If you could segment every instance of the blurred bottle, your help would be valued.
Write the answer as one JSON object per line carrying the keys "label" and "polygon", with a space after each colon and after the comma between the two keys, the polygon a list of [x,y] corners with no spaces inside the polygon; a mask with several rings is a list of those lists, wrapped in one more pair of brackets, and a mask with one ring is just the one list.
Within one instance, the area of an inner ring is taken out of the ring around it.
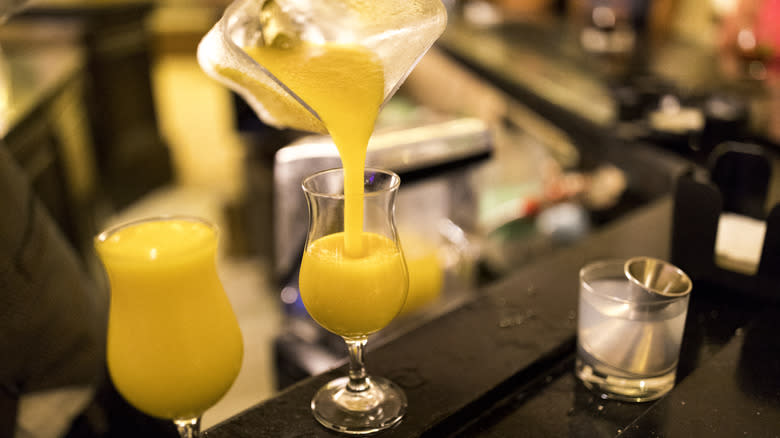
{"label": "blurred bottle", "polygon": [[718,44],[721,51],[722,65],[726,74],[738,77],[746,77],[757,80],[765,80],[771,75],[780,75],[780,0],[734,0],[730,6],[722,10],[723,15]]}
{"label": "blurred bottle", "polygon": [[637,46],[639,38],[646,38],[653,41],[662,39],[670,32],[678,1],[674,0],[568,0],[568,14],[582,24],[580,39],[583,48],[591,53],[622,54],[632,52]]}
{"label": "blurred bottle", "polygon": [[620,0],[581,0],[573,3],[579,3],[581,17],[584,21],[584,25],[580,33],[580,41],[583,48],[588,52],[602,54],[624,54],[633,51],[636,42],[637,26],[637,16],[645,15],[636,8],[644,1]]}
{"label": "blurred bottle", "polygon": [[535,15],[549,13],[556,1],[554,0],[493,0],[491,1],[508,14],[511,15]]}
{"label": "blurred bottle", "polygon": [[546,18],[559,12],[561,0],[442,0],[450,13],[462,18],[467,22],[475,26],[490,27],[506,22],[521,21],[533,21],[540,18]]}
{"label": "blurred bottle", "polygon": [[758,81],[765,87],[767,100],[764,132],[771,141],[780,142],[780,0],[734,0],[721,11],[722,17],[718,42],[722,72],[733,79],[748,79]]}
{"label": "blurred bottle", "polygon": [[8,19],[12,15],[17,12],[21,10],[25,7],[28,0],[2,0],[0,3],[0,24],[4,24]]}
{"label": "blurred bottle", "polygon": [[769,98],[769,113],[766,132],[768,138],[776,143],[780,143],[780,75],[774,74],[769,77],[767,85]]}

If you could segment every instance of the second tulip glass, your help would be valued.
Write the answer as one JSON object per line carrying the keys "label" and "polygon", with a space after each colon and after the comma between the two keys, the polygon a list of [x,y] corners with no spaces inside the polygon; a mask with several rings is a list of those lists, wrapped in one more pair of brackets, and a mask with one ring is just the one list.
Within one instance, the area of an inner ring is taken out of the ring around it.
{"label": "second tulip glass", "polygon": [[301,264],[299,284],[302,299],[309,313],[322,327],[345,338],[350,358],[348,376],[333,380],[318,391],[312,400],[311,405],[314,416],[325,427],[345,433],[356,434],[368,434],[391,427],[401,420],[406,410],[407,400],[403,390],[389,380],[367,375],[363,359],[367,337],[386,326],[402,310],[408,291],[408,273],[394,223],[394,202],[401,179],[392,172],[376,169],[366,169],[364,175],[364,217],[361,237],[363,252],[359,257],[348,256],[344,250],[344,212],[343,169],[334,169],[317,173],[303,180],[303,189],[309,205],[310,222],[306,245]]}
{"label": "second tulip glass", "polygon": [[95,238],[95,248],[104,266],[111,287],[111,297],[107,342],[107,362],[112,381],[125,399],[138,409],[154,417],[173,420],[182,438],[197,438],[202,414],[220,400],[232,385],[240,370],[243,356],[243,340],[238,322],[218,275],[216,263],[218,232],[213,224],[194,217],[169,216],[145,219],[117,226],[102,233]]}

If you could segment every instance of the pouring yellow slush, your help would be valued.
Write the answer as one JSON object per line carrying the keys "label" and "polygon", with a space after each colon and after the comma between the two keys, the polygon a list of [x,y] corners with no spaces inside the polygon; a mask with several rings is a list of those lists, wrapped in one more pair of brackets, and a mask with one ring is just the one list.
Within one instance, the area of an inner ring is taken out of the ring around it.
{"label": "pouring yellow slush", "polygon": [[291,48],[248,47],[244,50],[305,101],[321,118],[338,149],[344,170],[344,194],[345,198],[344,231],[317,239],[305,249],[301,265],[299,283],[303,302],[311,316],[326,329],[347,338],[361,337],[381,329],[397,315],[404,304],[407,288],[399,282],[406,281],[403,257],[393,242],[383,236],[363,231],[363,180],[367,147],[384,95],[384,74],[382,66],[374,53],[360,45],[328,43],[315,45],[307,42],[302,42]]}

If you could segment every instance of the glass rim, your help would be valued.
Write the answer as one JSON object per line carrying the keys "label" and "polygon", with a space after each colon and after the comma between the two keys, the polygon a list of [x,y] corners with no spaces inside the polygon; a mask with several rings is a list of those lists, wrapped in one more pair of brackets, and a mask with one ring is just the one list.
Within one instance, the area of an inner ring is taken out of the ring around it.
{"label": "glass rim", "polygon": [[109,237],[127,228],[145,223],[179,220],[203,224],[213,231],[215,235],[219,236],[219,228],[216,224],[209,220],[199,216],[183,214],[163,214],[161,215],[154,215],[140,218],[132,219],[118,223],[107,228],[95,236],[94,241],[101,243],[105,242]]}
{"label": "glass rim", "polygon": [[[319,197],[340,200],[346,198],[343,189],[341,193],[326,193],[317,191],[307,188],[307,184],[312,180],[326,174],[339,173],[344,173],[344,167],[339,167],[318,171],[308,176],[301,182],[301,187],[304,192]],[[382,189],[370,192],[363,192],[364,198],[369,198],[374,197],[397,190],[401,182],[400,176],[391,170],[373,167],[364,167],[364,175],[368,172],[373,172],[387,175],[392,178],[392,182],[390,186]]]}
{"label": "glass rim", "polygon": [[620,274],[623,275],[623,267],[625,263],[626,259],[616,258],[611,258],[609,259],[602,259],[593,261],[586,264],[580,268],[579,273],[579,278],[581,281],[585,281],[585,276],[589,274],[590,272],[598,269],[607,267],[612,266],[620,266]]}

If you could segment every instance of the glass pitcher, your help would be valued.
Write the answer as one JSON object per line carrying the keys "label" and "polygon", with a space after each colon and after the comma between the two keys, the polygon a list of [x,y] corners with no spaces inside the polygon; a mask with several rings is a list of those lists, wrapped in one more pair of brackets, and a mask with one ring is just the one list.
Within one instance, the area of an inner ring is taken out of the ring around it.
{"label": "glass pitcher", "polygon": [[284,47],[303,41],[314,44],[335,43],[358,44],[373,52],[382,64],[384,75],[384,103],[391,98],[415,66],[445,29],[448,15],[441,0],[237,0],[226,9],[223,16],[200,42],[197,53],[200,66],[210,76],[242,96],[264,122],[277,128],[289,128],[321,133],[327,132],[321,119],[308,103],[246,53],[244,48],[262,46]]}

